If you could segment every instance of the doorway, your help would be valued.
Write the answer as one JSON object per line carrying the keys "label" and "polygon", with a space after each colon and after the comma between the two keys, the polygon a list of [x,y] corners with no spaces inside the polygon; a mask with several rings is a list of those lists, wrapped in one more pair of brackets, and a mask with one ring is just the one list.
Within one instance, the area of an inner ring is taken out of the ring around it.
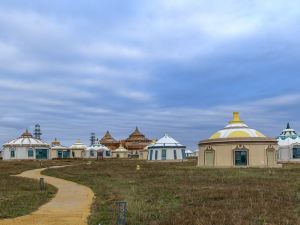
{"label": "doorway", "polygon": [[246,150],[242,150],[240,151],[235,151],[235,166],[247,166],[248,164],[248,152]]}
{"label": "doorway", "polygon": [[205,166],[208,166],[213,167],[214,165],[214,151],[205,151]]}
{"label": "doorway", "polygon": [[269,150],[267,150],[267,165],[270,166],[274,166],[275,164],[275,151],[271,149]]}

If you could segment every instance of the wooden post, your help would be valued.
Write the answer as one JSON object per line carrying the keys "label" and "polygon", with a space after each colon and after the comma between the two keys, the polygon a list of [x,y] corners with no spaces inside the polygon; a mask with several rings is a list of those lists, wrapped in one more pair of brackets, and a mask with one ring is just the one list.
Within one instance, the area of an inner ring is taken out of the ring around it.
{"label": "wooden post", "polygon": [[40,189],[42,192],[45,188],[44,178],[40,178]]}
{"label": "wooden post", "polygon": [[117,221],[117,225],[126,225],[126,218],[127,206],[127,202],[125,201],[119,201],[117,202],[118,208],[118,214]]}

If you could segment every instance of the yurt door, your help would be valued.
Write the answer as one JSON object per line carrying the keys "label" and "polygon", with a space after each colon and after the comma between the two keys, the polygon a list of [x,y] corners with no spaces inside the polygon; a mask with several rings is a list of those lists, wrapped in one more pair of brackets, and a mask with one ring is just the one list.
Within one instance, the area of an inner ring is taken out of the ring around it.
{"label": "yurt door", "polygon": [[267,150],[267,162],[268,166],[274,166],[275,162],[275,155],[274,150]]}
{"label": "yurt door", "polygon": [[214,166],[214,152],[212,151],[205,151],[205,166]]}

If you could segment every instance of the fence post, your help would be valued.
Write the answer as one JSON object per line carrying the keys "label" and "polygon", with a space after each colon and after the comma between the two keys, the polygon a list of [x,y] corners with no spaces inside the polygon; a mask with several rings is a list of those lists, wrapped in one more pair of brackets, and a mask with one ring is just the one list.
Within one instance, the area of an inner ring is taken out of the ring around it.
{"label": "fence post", "polygon": [[45,188],[44,178],[40,178],[40,189],[42,192]]}
{"label": "fence post", "polygon": [[127,206],[127,202],[125,201],[119,201],[117,202],[118,208],[118,214],[117,221],[117,225],[126,225],[126,218]]}

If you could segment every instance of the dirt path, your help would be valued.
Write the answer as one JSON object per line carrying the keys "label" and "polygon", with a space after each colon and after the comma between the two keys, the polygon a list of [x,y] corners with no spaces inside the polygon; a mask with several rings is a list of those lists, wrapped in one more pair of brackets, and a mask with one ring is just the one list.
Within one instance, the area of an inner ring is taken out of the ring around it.
{"label": "dirt path", "polygon": [[[90,208],[93,200],[94,194],[91,189],[85,186],[72,182],[52,177],[41,175],[41,171],[46,169],[37,169],[24,172],[17,176],[36,179],[41,179],[39,178],[44,177],[46,183],[50,184],[58,188],[58,191],[55,197],[49,202],[42,206],[36,211],[29,215],[24,216],[13,219],[0,220],[0,225],[87,225],[87,218],[90,213]],[[54,168],[59,168],[57,167],[51,167]]]}

